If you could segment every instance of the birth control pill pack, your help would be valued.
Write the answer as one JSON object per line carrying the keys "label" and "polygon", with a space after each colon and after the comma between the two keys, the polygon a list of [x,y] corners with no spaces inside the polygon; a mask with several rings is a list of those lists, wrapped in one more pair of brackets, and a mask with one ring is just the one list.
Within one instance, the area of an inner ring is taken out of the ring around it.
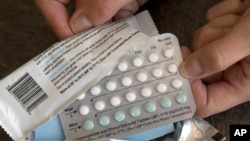
{"label": "birth control pill pack", "polygon": [[169,124],[184,120],[193,116],[195,112],[196,108],[195,102],[190,87],[189,80],[185,78],[180,74],[179,69],[182,60],[183,62],[178,41],[176,37],[172,34],[167,33],[153,37],[146,41],[143,47],[139,47],[131,52],[117,64],[116,68],[105,77],[85,92],[76,100],[68,106],[59,114],[65,135],[67,140],[93,140],[112,137],[113,138],[122,138],[126,136],[142,132]]}

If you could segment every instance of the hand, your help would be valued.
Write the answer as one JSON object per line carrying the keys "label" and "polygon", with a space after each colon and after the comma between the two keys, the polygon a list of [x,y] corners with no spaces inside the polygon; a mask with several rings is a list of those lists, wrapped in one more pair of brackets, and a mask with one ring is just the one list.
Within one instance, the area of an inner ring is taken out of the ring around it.
{"label": "hand", "polygon": [[250,0],[242,2],[234,0],[225,0],[209,9],[207,15],[209,22],[195,33],[193,47],[192,45],[193,53],[192,53],[186,48],[182,49],[185,56],[185,60],[181,66],[181,71],[183,75],[193,80],[191,85],[195,98],[197,106],[197,115],[201,117],[206,117],[226,110],[237,105],[250,100],[250,39],[249,41],[250,33],[250,10],[249,6]]}
{"label": "hand", "polygon": [[69,37],[75,34],[86,30],[91,28],[102,24],[113,19],[119,19],[128,17],[134,14],[138,9],[140,5],[144,4],[148,0],[74,0],[75,10],[71,17],[69,14],[66,7],[70,0],[35,0],[37,5],[41,10],[46,19],[56,34],[60,39],[64,39]]}

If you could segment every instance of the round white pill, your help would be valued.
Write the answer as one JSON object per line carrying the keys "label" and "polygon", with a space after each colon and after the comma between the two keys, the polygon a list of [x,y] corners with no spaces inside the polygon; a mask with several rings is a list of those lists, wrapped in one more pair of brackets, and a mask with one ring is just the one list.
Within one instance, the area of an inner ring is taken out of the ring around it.
{"label": "round white pill", "polygon": [[161,83],[156,86],[156,90],[161,93],[163,93],[167,91],[167,86],[164,84]]}
{"label": "round white pill", "polygon": [[85,98],[86,94],[84,93],[83,93],[77,97],[77,100],[83,100]]}
{"label": "round white pill", "polygon": [[105,108],[106,105],[105,105],[104,101],[96,101],[95,105],[94,105],[96,110],[101,111]]}
{"label": "round white pill", "polygon": [[135,101],[136,97],[136,94],[133,92],[128,92],[126,95],[126,100],[129,102]]}
{"label": "round white pill", "polygon": [[117,86],[116,82],[112,81],[110,81],[106,83],[106,89],[110,91],[114,91],[117,87]]}
{"label": "round white pill", "polygon": [[94,86],[90,89],[90,93],[95,96],[99,95],[101,92],[101,87],[99,86]]}
{"label": "round white pill", "polygon": [[167,68],[168,72],[171,73],[176,73],[178,69],[177,65],[173,63],[172,63],[168,65]]}
{"label": "round white pill", "polygon": [[135,57],[137,58],[134,58],[133,62],[134,66],[139,67],[143,65],[143,59],[139,57]]}
{"label": "round white pill", "polygon": [[127,76],[123,77],[121,81],[123,86],[130,86],[132,83],[132,78],[130,77],[125,77]]}
{"label": "round white pill", "polygon": [[137,80],[140,82],[144,82],[148,79],[148,75],[144,72],[141,72],[137,74]]}
{"label": "round white pill", "polygon": [[177,89],[181,88],[182,84],[182,81],[179,79],[177,78],[173,80],[171,84],[173,85],[171,86]]}
{"label": "round white pill", "polygon": [[165,57],[168,58],[169,58],[173,57],[174,53],[174,52],[173,48],[169,47],[168,47],[163,51],[165,52],[163,52]]}
{"label": "round white pill", "polygon": [[128,66],[129,65],[125,62],[121,62],[118,66],[118,70],[123,72],[127,70]]}
{"label": "round white pill", "polygon": [[151,88],[144,87],[143,89],[142,87],[141,94],[143,97],[150,97],[152,93],[152,92]]}
{"label": "round white pill", "polygon": [[163,74],[163,70],[159,68],[154,68],[156,69],[153,69],[152,73],[154,77],[159,78],[160,76],[161,78]]}
{"label": "round white pill", "polygon": [[88,106],[86,105],[81,105],[79,108],[79,113],[82,115],[87,115],[88,114],[90,110]]}
{"label": "round white pill", "polygon": [[110,99],[110,104],[113,106],[119,106],[121,102],[121,99],[117,96],[115,96]]}
{"label": "round white pill", "polygon": [[156,53],[153,53],[149,54],[148,58],[150,62],[154,63],[158,61],[159,57]]}

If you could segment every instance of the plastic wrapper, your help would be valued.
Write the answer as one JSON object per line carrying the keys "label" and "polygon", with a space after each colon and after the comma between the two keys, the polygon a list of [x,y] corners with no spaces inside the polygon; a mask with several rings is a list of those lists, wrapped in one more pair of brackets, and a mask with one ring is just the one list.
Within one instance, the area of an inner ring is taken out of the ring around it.
{"label": "plastic wrapper", "polygon": [[[142,45],[149,37],[145,34],[134,28],[135,27],[140,27],[140,23],[136,21],[140,16],[136,17],[133,17],[125,21],[121,21],[105,24],[62,41],[56,43],[40,54],[4,78],[0,82],[0,89],[1,93],[0,102],[0,124],[9,135],[15,140],[22,140],[26,137],[28,133],[37,128],[54,117],[65,107],[77,98],[82,93],[109,73],[122,58],[130,51]],[[157,34],[148,29],[146,32],[153,34]]]}

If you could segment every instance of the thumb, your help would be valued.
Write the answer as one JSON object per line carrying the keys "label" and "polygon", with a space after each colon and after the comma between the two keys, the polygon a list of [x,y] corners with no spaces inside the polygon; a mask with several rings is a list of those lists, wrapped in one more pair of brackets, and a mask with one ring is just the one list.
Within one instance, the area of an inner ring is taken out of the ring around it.
{"label": "thumb", "polygon": [[210,75],[224,70],[250,54],[250,48],[249,39],[246,39],[250,36],[245,32],[245,28],[242,29],[232,29],[232,32],[231,32],[219,39],[215,41],[204,46],[195,52],[185,59],[180,68],[180,70],[185,77],[193,79],[198,79],[206,77]]}
{"label": "thumb", "polygon": [[75,7],[76,9],[72,16],[70,20],[70,26],[72,30],[74,33],[78,33],[82,31],[84,31],[95,26],[102,24],[108,21],[115,15],[118,10],[133,0],[86,0],[77,0],[75,4],[76,5]]}

